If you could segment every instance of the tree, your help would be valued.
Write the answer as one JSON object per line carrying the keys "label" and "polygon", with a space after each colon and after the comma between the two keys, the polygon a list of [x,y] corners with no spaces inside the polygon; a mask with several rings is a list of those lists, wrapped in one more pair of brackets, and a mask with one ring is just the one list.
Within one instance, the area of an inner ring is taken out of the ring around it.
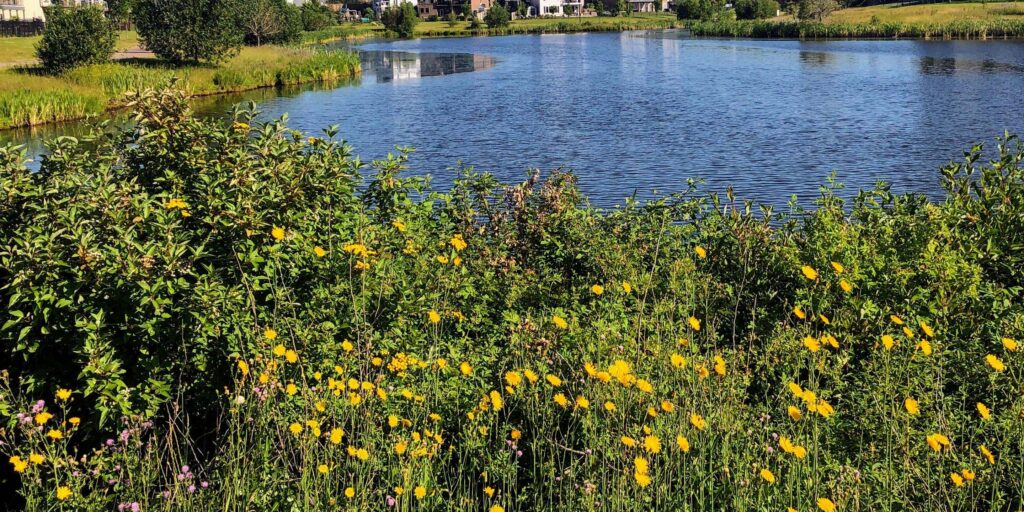
{"label": "tree", "polygon": [[777,0],[735,0],[734,7],[737,19],[765,19],[773,17],[777,14],[779,7]]}
{"label": "tree", "polygon": [[300,39],[303,28],[303,16],[300,9],[281,0],[237,0],[234,10],[238,20],[239,26],[243,33],[246,44],[258,46],[269,43],[283,43],[296,42]]}
{"label": "tree", "polygon": [[134,0],[106,0],[108,18],[116,22],[121,23],[126,22],[130,19],[134,3]]}
{"label": "tree", "polygon": [[510,23],[510,14],[501,4],[495,3],[488,9],[484,20],[488,27],[490,28],[507,27]]}
{"label": "tree", "polygon": [[317,31],[335,25],[337,21],[337,19],[333,12],[325,6],[315,1],[310,1],[303,4],[301,8],[301,15],[303,30],[308,31]]}
{"label": "tree", "polygon": [[714,20],[719,18],[724,10],[724,5],[721,0],[681,0],[677,5],[677,18],[683,20]]}
{"label": "tree", "polygon": [[401,1],[400,5],[396,7],[390,7],[384,10],[381,17],[384,25],[387,30],[397,33],[401,37],[405,38],[412,37],[418,19],[415,8],[411,2]]}
{"label": "tree", "polygon": [[134,16],[139,37],[145,47],[161,58],[175,63],[190,62],[219,62],[236,54],[243,40],[243,34],[238,25],[237,6],[227,0],[137,0],[134,11]]}
{"label": "tree", "polygon": [[840,8],[839,3],[835,0],[800,0],[797,17],[802,20],[814,20],[821,22],[830,14]]}
{"label": "tree", "polygon": [[623,16],[629,9],[626,0],[617,0],[616,5],[616,15]]}
{"label": "tree", "polygon": [[36,48],[36,55],[50,73],[60,73],[81,65],[108,61],[113,53],[117,39],[117,35],[113,25],[104,15],[101,9],[93,7],[67,8],[58,6],[49,11],[48,18],[42,38]]}

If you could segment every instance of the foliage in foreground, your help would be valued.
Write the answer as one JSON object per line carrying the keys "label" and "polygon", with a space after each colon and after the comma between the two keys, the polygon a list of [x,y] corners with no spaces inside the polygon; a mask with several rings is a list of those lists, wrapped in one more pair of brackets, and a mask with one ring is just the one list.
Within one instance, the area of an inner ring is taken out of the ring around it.
{"label": "foliage in foreground", "polygon": [[229,510],[722,510],[1008,510],[1020,503],[1024,484],[1022,305],[1024,277],[1024,148],[1016,138],[1004,139],[994,163],[978,166],[979,149],[941,171],[946,200],[894,194],[882,186],[845,203],[826,186],[811,211],[778,212],[695,191],[603,212],[588,207],[572,175],[557,172],[508,187],[466,169],[448,193],[431,192],[425,179],[407,175],[405,153],[365,166],[330,129],[322,138],[300,135],[279,122],[253,124],[253,111],[237,111],[231,123],[193,118],[181,94],[148,92],[138,103],[139,123],[128,133],[51,141],[53,154],[36,174],[25,169],[18,150],[0,150],[0,300],[9,307],[2,323],[1,449],[30,508]]}

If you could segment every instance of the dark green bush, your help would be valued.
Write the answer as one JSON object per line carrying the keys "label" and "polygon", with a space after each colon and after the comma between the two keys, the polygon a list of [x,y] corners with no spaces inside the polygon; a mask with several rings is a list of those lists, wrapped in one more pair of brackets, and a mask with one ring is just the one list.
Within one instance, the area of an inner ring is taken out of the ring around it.
{"label": "dark green bush", "polygon": [[677,18],[683,20],[714,20],[720,18],[725,8],[724,3],[720,0],[682,0],[676,4],[676,10]]}
{"label": "dark green bush", "polygon": [[775,0],[737,0],[734,4],[736,19],[741,20],[765,19],[775,17],[779,9],[779,3]]}
{"label": "dark green bush", "polygon": [[505,27],[509,25],[511,20],[509,12],[501,4],[496,3],[488,9],[484,20],[488,27],[491,28]]}
{"label": "dark green bush", "polygon": [[57,6],[49,10],[47,24],[42,38],[36,48],[36,55],[49,72],[60,73],[81,65],[107,62],[114,51],[117,39],[117,34],[112,24],[104,15],[102,10],[94,7],[66,8]]}
{"label": "dark green bush", "polygon": [[243,41],[243,34],[239,27],[236,0],[138,0],[134,7],[133,12],[139,37],[145,47],[160,58],[174,63],[195,62],[220,62],[236,54]]}
{"label": "dark green bush", "polygon": [[318,2],[306,2],[301,8],[301,15],[303,30],[308,31],[317,31],[326,29],[337,24],[337,16],[328,8]]}
{"label": "dark green bush", "polygon": [[408,2],[401,2],[399,6],[386,8],[381,15],[381,20],[387,30],[396,34],[400,37],[407,38],[413,36],[416,24],[418,23],[418,16],[412,3]]}

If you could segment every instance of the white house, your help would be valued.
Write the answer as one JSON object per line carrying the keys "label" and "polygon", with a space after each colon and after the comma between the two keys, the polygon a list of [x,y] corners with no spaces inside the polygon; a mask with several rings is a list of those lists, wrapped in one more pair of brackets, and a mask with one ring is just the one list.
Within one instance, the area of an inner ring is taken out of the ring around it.
{"label": "white house", "polygon": [[542,16],[565,16],[578,14],[583,7],[584,3],[583,0],[530,0],[530,3],[533,7],[537,15]]}
{"label": "white house", "polygon": [[402,3],[408,3],[416,5],[416,0],[373,0],[372,5],[373,10],[379,15],[386,9],[392,7],[398,7]]}
{"label": "white house", "polygon": [[42,7],[41,0],[0,0],[0,19],[5,21],[14,20],[26,21],[37,20],[44,20],[45,16]]}

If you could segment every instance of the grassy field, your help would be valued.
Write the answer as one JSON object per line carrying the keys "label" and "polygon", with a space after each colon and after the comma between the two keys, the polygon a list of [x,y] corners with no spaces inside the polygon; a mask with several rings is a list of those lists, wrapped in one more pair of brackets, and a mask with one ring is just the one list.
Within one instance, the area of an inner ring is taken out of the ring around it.
{"label": "grassy field", "polygon": [[329,81],[350,78],[359,72],[358,58],[350,52],[266,46],[243,48],[239,55],[219,66],[198,66],[172,67],[153,59],[138,59],[81,67],[60,76],[49,76],[30,66],[0,70],[0,129],[76,119],[121,106],[125,93],[155,87],[176,77],[181,80],[180,85],[189,95],[205,95],[248,90],[257,88],[299,83]]}
{"label": "grassy field", "polygon": [[558,18],[536,18],[515,20],[506,28],[490,29],[485,26],[477,29],[472,29],[469,22],[457,22],[453,24],[446,21],[424,22],[417,24],[415,31],[416,35],[422,37],[437,37],[479,35],[494,35],[604,31],[638,30],[672,28],[680,25],[673,13],[659,13],[629,16],[576,18],[572,17]]}
{"label": "grassy field", "polygon": [[943,3],[901,6],[889,5],[844,9],[836,12],[827,18],[828,23],[868,23],[874,20],[883,23],[946,23],[960,21],[1024,20],[1024,2],[996,2],[994,3]]}
{"label": "grassy field", "polygon": [[[36,62],[35,51],[35,46],[42,36],[34,37],[0,37],[0,68]],[[139,45],[136,31],[120,31],[116,49],[120,51],[134,48]]]}

